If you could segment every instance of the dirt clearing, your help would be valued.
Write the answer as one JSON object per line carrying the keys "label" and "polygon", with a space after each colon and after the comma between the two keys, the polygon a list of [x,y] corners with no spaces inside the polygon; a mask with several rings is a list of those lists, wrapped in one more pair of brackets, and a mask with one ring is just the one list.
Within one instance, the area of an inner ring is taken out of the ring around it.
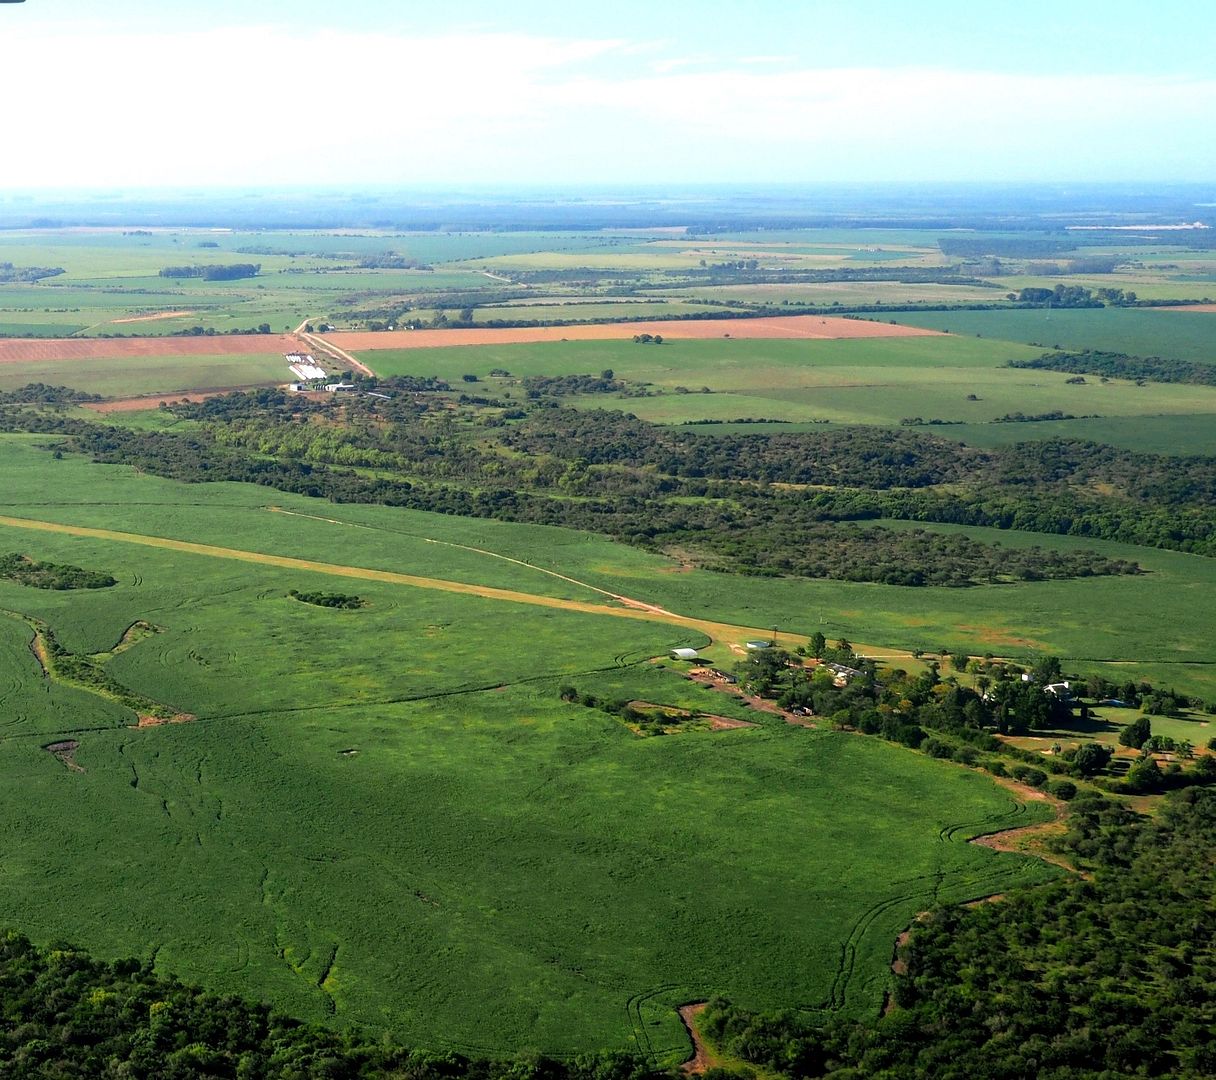
{"label": "dirt clearing", "polygon": [[324,340],[346,351],[357,351],[569,341],[627,340],[645,332],[671,340],[698,340],[728,338],[747,340],[888,338],[944,335],[934,330],[831,316],[794,316],[785,318],[679,320],[516,328],[488,328],[371,332],[339,332],[325,335]]}
{"label": "dirt clearing", "polygon": [[196,313],[192,311],[170,311],[111,320],[111,325],[148,322],[175,318],[192,316]]}
{"label": "dirt clearing", "polygon": [[693,1044],[694,1055],[680,1067],[687,1074],[700,1074],[711,1068],[719,1066],[721,1063],[717,1056],[711,1053],[701,1039],[696,1027],[697,1019],[707,1006],[707,1001],[679,1006],[678,1014]]}
{"label": "dirt clearing", "polygon": [[55,757],[67,768],[71,771],[84,773],[85,769],[74,761],[74,755],[79,746],[79,742],[75,740],[64,740],[49,744],[43,748]]}

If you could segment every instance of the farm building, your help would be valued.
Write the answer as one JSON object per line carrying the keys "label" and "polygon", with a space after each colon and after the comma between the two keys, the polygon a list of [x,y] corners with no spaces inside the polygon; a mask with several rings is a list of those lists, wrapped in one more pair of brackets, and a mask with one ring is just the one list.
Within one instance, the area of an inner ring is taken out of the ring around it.
{"label": "farm building", "polygon": [[322,379],[326,377],[326,371],[316,364],[312,354],[294,353],[287,353],[285,358],[291,371],[300,379],[304,381]]}
{"label": "farm building", "polygon": [[324,386],[325,391],[330,392],[350,391],[355,389],[355,384],[339,382],[337,383],[329,383]]}
{"label": "farm building", "polygon": [[677,648],[670,651],[672,658],[680,660],[691,661],[699,659],[699,655],[697,650],[692,648]]}

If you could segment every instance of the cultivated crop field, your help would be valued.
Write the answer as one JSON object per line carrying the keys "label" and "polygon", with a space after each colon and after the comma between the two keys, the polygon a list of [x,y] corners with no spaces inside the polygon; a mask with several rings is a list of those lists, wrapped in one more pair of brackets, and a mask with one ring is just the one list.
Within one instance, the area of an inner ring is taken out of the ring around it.
{"label": "cultivated crop field", "polygon": [[[422,1044],[498,1053],[529,1048],[565,1054],[602,1046],[632,1046],[670,1062],[687,1052],[674,1005],[720,991],[763,1009],[795,1004],[866,1015],[880,1003],[893,938],[931,898],[964,900],[1055,872],[1038,862],[965,844],[967,836],[1033,815],[982,776],[863,737],[792,727],[647,662],[675,645],[706,642],[683,626],[504,601],[160,547],[159,535],[354,567],[382,567],[608,604],[590,589],[496,557],[426,541],[492,543],[522,555],[543,533],[559,533],[550,557],[576,580],[593,565],[615,564],[618,583],[664,561],[583,536],[382,509],[338,508],[324,521],[311,500],[280,496],[238,485],[187,487],[68,457],[55,462],[32,438],[0,438],[7,476],[5,517],[130,530],[147,542],[0,525],[0,545],[45,559],[104,569],[119,580],[114,588],[61,594],[0,581],[0,608],[42,621],[71,653],[106,654],[137,620],[155,631],[104,662],[118,682],[196,719],[137,730],[133,714],[99,695],[46,679],[29,649],[28,623],[0,615],[1,775],[29,796],[5,810],[6,872],[0,886],[0,918],[44,939],[68,936],[104,955],[136,954],[213,989],[266,997],[307,1017],[390,1028]],[[641,740],[605,712],[558,700],[558,684],[752,718],[754,728]],[[366,600],[355,612],[309,606],[287,593],[338,586]],[[42,748],[69,739],[77,744],[66,761]]]}
{"label": "cultivated crop field", "polygon": [[998,311],[959,311],[928,313],[900,313],[893,316],[899,323],[1013,342],[1036,343],[1048,349],[1091,349],[1203,362],[1216,362],[1213,337],[1216,332],[1210,312],[1163,309],[1061,309],[1057,308]]}

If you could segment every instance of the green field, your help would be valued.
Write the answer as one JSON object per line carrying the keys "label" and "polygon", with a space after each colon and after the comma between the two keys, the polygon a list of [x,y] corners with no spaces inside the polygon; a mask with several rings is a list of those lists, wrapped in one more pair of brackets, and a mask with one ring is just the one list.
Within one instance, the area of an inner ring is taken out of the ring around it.
{"label": "green field", "polygon": [[[786,420],[895,425],[908,416],[981,424],[1009,414],[1060,411],[1080,416],[1133,417],[1148,414],[1216,413],[1216,388],[1160,384],[1141,386],[1118,380],[1068,385],[1068,374],[1005,368],[1007,360],[1033,357],[1037,350],[1007,342],[952,336],[940,338],[861,339],[828,341],[668,340],[658,347],[622,342],[572,342],[363,352],[360,357],[379,374],[436,375],[458,381],[466,372],[484,377],[498,367],[517,377],[598,372],[608,367],[626,381],[651,383],[663,393],[643,398],[596,395],[576,400],[582,406],[622,409],[648,421],[671,424],[696,419],[774,418]],[[1040,437],[1034,424],[1008,424],[1025,439]],[[947,426],[936,433],[952,436]]]}
{"label": "green field", "polygon": [[115,397],[182,391],[265,386],[285,383],[293,377],[280,353],[238,355],[135,357],[19,362],[0,364],[0,390],[14,389],[35,382],[57,385],[69,385],[75,389]]}
{"label": "green field", "polygon": [[899,313],[893,317],[900,323],[1013,342],[1035,343],[1047,349],[1089,349],[1122,352],[1138,356],[1157,356],[1203,362],[1216,362],[1216,317],[1212,313],[1178,310],[1113,308],[1091,309],[1049,309],[1037,308],[1001,311],[963,311],[924,313]]}
{"label": "green field", "polygon": [[[87,593],[50,593],[0,581],[0,608],[45,621],[70,652],[106,653],[138,619],[159,630],[106,662],[112,677],[196,721],[133,731],[134,716],[101,696],[46,680],[29,648],[27,623],[0,615],[0,776],[25,796],[5,809],[6,861],[0,884],[0,918],[42,940],[67,937],[108,957],[133,953],[207,987],[267,998],[306,1017],[387,1028],[421,1045],[498,1053],[631,1046],[673,1062],[687,1051],[673,1005],[720,991],[759,1009],[795,1004],[865,1016],[880,1005],[893,938],[931,900],[964,900],[1049,874],[1042,864],[961,843],[968,835],[1034,816],[980,775],[860,736],[808,731],[756,713],[757,728],[640,740],[606,713],[558,701],[557,685],[748,717],[736,702],[645,662],[676,644],[704,642],[682,628],[292,570],[126,542],[0,526],[3,548],[113,573],[119,585]],[[594,600],[589,590],[498,558],[425,542],[429,537],[524,554],[541,550],[567,573],[648,588],[666,561],[575,533],[365,507],[323,509],[364,527],[266,511],[269,494],[285,509],[316,514],[318,503],[234,484],[188,487],[36,449],[37,438],[2,438],[6,515],[136,532]],[[309,607],[286,594],[339,585],[368,602],[356,612]],[[42,747],[69,737],[77,742],[69,767]]]}
{"label": "green field", "polygon": [[[1216,456],[1216,413],[1196,413],[1171,415],[1143,415],[1130,419],[1122,417],[1107,417],[1066,421],[1042,421],[1031,424],[967,424],[949,427],[948,436],[975,446],[992,447],[1034,439],[1070,438],[1088,440],[1141,452],[1164,455],[1189,454]],[[706,430],[725,430],[714,427]]]}

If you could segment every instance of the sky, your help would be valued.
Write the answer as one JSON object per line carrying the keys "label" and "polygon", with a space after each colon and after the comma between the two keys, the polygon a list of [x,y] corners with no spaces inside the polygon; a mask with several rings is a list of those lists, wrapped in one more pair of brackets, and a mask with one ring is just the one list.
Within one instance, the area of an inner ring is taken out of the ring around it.
{"label": "sky", "polygon": [[6,92],[0,123],[0,192],[50,188],[460,186],[930,182],[1216,182],[1216,5],[1200,1],[1061,0],[992,4],[954,0],[627,0],[590,4],[544,0],[195,0],[29,0],[0,4],[0,52]]}

